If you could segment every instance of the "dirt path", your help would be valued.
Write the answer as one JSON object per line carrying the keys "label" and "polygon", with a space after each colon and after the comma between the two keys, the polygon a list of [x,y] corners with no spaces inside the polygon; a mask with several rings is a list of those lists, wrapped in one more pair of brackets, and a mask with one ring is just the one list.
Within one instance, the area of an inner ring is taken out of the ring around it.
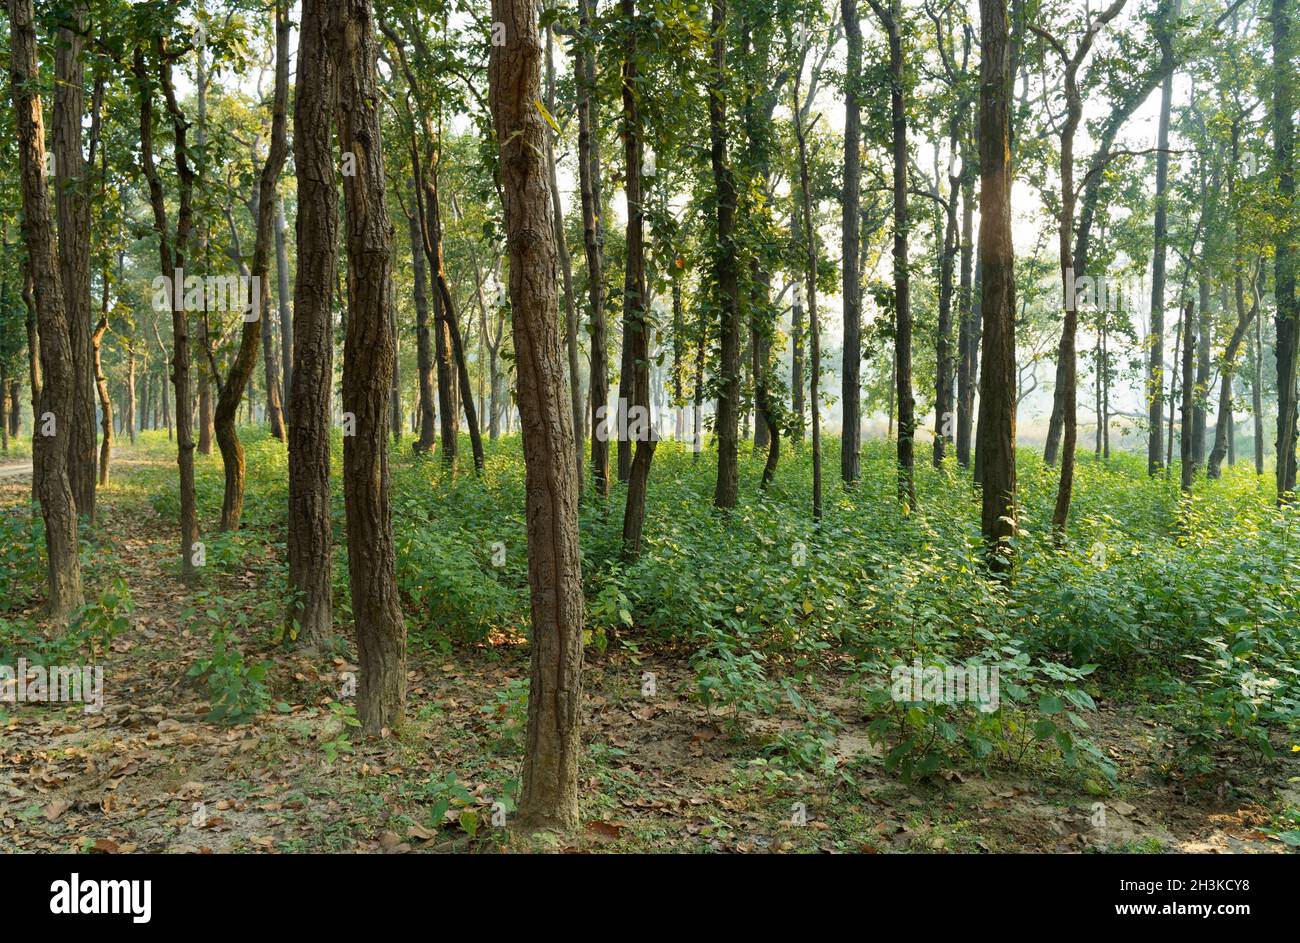
{"label": "dirt path", "polygon": [[[492,825],[510,816],[522,748],[527,670],[526,648],[511,641],[443,654],[412,639],[407,727],[400,739],[371,744],[349,742],[347,680],[357,670],[345,656],[319,662],[270,643],[279,599],[256,607],[259,572],[238,565],[210,584],[204,597],[181,585],[171,568],[172,526],[155,512],[143,490],[124,485],[144,459],[129,454],[101,502],[100,530],[113,555],[107,570],[125,575],[135,603],[130,622],[103,659],[106,702],[98,714],[75,706],[0,705],[0,720],[0,836],[15,851],[496,851],[522,839]],[[885,772],[868,737],[860,700],[829,682],[819,698],[845,725],[831,751],[852,780],[814,775],[773,763],[763,747],[794,719],[743,719],[736,725],[694,700],[695,676],[678,657],[593,655],[585,675],[583,832],[552,844],[556,849],[668,851],[1155,851],[1275,852],[1286,847],[1260,830],[1300,766],[1289,755],[1270,769],[1231,771],[1216,787],[1169,778],[1160,767],[1167,732],[1134,710],[1102,703],[1095,726],[1098,740],[1120,767],[1121,790],[1099,798],[1043,770],[947,771],[925,782],[907,783]],[[211,652],[207,629],[190,611],[225,597],[235,601],[226,611],[246,658],[270,660],[271,706],[247,724],[207,723],[208,691],[186,675],[194,660]],[[10,476],[0,483],[0,507],[26,502],[26,488]],[[655,675],[655,695],[642,696],[646,672]]]}
{"label": "dirt path", "polygon": [[33,466],[31,462],[21,462],[17,463],[8,463],[0,464],[0,479],[4,479],[13,477],[30,476],[33,470]]}

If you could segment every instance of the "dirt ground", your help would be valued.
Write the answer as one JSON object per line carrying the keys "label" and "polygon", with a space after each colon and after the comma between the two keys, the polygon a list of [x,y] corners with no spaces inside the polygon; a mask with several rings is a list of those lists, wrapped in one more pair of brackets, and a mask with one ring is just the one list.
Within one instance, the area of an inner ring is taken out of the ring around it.
{"label": "dirt ground", "polygon": [[[0,848],[7,851],[208,852],[254,851],[489,852],[528,847],[568,851],[776,852],[1157,851],[1268,853],[1288,848],[1261,830],[1283,806],[1300,807],[1300,755],[1285,751],[1267,767],[1225,760],[1217,777],[1188,780],[1171,767],[1172,736],[1145,710],[1102,703],[1093,721],[1094,738],[1118,765],[1120,789],[1097,796],[1050,770],[950,771],[913,783],[885,771],[858,700],[828,680],[818,698],[844,725],[833,749],[840,766],[835,776],[813,776],[770,761],[762,746],[787,720],[725,716],[691,699],[695,678],[679,655],[593,655],[585,673],[583,830],[565,838],[511,833],[509,797],[517,784],[527,672],[527,648],[516,639],[446,653],[413,643],[410,654],[408,724],[400,736],[376,743],[359,742],[336,707],[356,666],[341,656],[324,665],[270,644],[268,626],[251,625],[245,651],[271,660],[272,707],[251,722],[228,727],[206,722],[205,690],[185,673],[210,646],[206,633],[191,632],[183,613],[193,600],[163,564],[174,551],[171,529],[137,492],[112,484],[101,497],[101,526],[135,602],[129,630],[116,636],[105,658],[105,704],[97,714],[72,706],[0,704]],[[0,508],[24,502],[31,480],[20,473],[0,477]],[[114,468],[118,482],[130,480],[134,459],[129,453]],[[224,576],[235,589],[256,582],[252,572]],[[642,696],[647,672],[654,675],[654,695]]]}

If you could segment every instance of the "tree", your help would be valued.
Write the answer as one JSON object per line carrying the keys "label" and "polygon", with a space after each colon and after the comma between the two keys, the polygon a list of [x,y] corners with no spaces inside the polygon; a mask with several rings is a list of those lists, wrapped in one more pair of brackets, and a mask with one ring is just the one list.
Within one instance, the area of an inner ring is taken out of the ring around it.
{"label": "tree", "polygon": [[298,624],[301,637],[322,650],[332,644],[332,529],[330,511],[330,411],[333,380],[333,301],[338,238],[337,191],[331,145],[332,120],[337,106],[336,69],[328,47],[329,0],[303,0],[298,50],[299,61],[294,110],[293,148],[297,187],[297,276],[294,287],[293,356],[289,416],[289,515],[288,542],[290,602],[286,619]]}
{"label": "tree", "polygon": [[578,493],[572,421],[567,413],[556,298],[556,253],[545,157],[545,124],[537,107],[542,52],[534,0],[492,0],[493,21],[504,25],[504,44],[492,46],[489,63],[490,98],[502,174],[504,211],[509,263],[509,283],[526,472],[526,509],[531,607],[531,660],[527,732],[519,813],[521,826],[572,829],[578,825],[577,773],[580,750],[581,673],[583,657],[583,601],[577,513]]}
{"label": "tree", "polygon": [[1300,227],[1296,210],[1294,100],[1293,93],[1295,46],[1293,35],[1294,0],[1271,0],[1270,10],[1273,58],[1273,96],[1272,109],[1274,157],[1280,218],[1274,249],[1274,278],[1276,301],[1275,326],[1277,336],[1275,354],[1278,382],[1277,459],[1275,476],[1279,504],[1293,500],[1297,479],[1297,360],[1300,353],[1300,299],[1297,295],[1296,246],[1300,238]]}
{"label": "tree", "polygon": [[715,427],[718,443],[718,469],[713,505],[723,509],[735,507],[738,497],[738,452],[740,393],[740,369],[739,260],[735,238],[736,184],[727,156],[728,138],[726,110],[727,78],[727,0],[712,0],[711,16],[712,46],[712,79],[709,96],[710,156],[714,184],[716,221],[713,269],[720,328],[720,376]]}
{"label": "tree", "polygon": [[39,498],[45,529],[47,565],[47,610],[52,619],[63,620],[84,601],[79,555],[77,511],[69,470],[73,425],[69,420],[74,404],[76,369],[64,306],[64,295],[57,268],[55,241],[51,232],[42,105],[38,85],[38,49],[32,0],[9,0],[11,89],[16,128],[23,213],[22,230],[27,253],[27,265],[39,327],[39,382],[34,381],[34,487]]}
{"label": "tree", "polygon": [[[270,333],[270,254],[273,248],[277,185],[287,152],[286,132],[287,120],[289,42],[290,34],[287,3],[277,0],[274,10],[276,44],[272,123],[269,149],[259,177],[255,207],[256,233],[249,277],[255,288],[252,295],[259,308],[244,315],[238,350],[224,383],[219,383],[219,395],[213,420],[214,430],[224,467],[224,493],[222,506],[221,529],[226,532],[238,529],[241,520],[245,485],[245,466],[244,451],[235,427],[236,414],[256,365],[259,341]],[[280,421],[278,403],[273,378],[274,356],[263,344],[263,358],[267,364],[268,411],[272,417],[273,430]],[[213,378],[221,376],[213,363]]]}
{"label": "tree", "polygon": [[189,125],[179,105],[172,77],[172,55],[165,35],[154,35],[153,46],[157,79],[172,126],[172,147],[178,185],[178,206],[174,236],[170,227],[163,185],[155,159],[153,85],[143,44],[135,47],[132,67],[139,95],[141,144],[140,161],[148,186],[154,228],[158,236],[160,269],[167,283],[172,323],[172,379],[176,408],[176,437],[180,485],[181,575],[186,583],[194,579],[194,546],[199,535],[195,486],[189,319],[181,285],[174,283],[178,273],[183,273],[193,231],[193,199],[196,175],[190,163],[186,139]]}
{"label": "tree", "polygon": [[1005,0],[980,0],[981,29],[980,98],[980,251],[983,262],[981,302],[983,325],[979,415],[977,435],[981,456],[983,498],[981,526],[990,570],[1002,573],[1010,569],[1017,526],[1016,474],[1016,388],[1015,325],[1016,293],[1011,218],[1010,109],[1011,92],[1008,47],[1008,20]]}
{"label": "tree", "polygon": [[862,287],[858,268],[860,253],[861,126],[860,121],[863,41],[856,0],[841,0],[841,10],[847,43],[847,62],[845,78],[844,187],[842,206],[842,287],[844,318],[842,369],[842,396],[841,477],[846,485],[853,485],[860,476],[861,426],[861,321]]}
{"label": "tree", "polygon": [[360,667],[356,710],[363,732],[374,737],[401,727],[406,695],[406,636],[395,577],[395,553],[389,498],[388,440],[390,416],[388,399],[395,357],[395,337],[390,313],[393,228],[387,207],[376,73],[377,47],[372,0],[335,0],[331,11],[330,50],[338,75],[338,147],[355,173],[343,174],[348,282],[348,299],[342,387],[343,412],[355,424],[343,440],[344,500],[347,525],[349,580]]}

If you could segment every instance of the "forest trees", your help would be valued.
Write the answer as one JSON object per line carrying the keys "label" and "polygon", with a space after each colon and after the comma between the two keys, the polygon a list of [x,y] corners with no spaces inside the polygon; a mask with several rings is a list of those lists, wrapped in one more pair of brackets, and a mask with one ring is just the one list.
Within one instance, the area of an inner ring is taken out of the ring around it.
{"label": "forest trees", "polygon": [[48,202],[43,112],[38,86],[38,52],[32,0],[8,0],[11,31],[10,77],[18,144],[23,210],[23,233],[40,332],[40,394],[37,400],[34,436],[34,484],[45,525],[47,560],[47,610],[52,617],[61,620],[82,603],[83,591],[79,556],[77,512],[70,472],[70,457],[75,426],[70,420],[76,385],[76,369],[68,329]]}
{"label": "forest trees", "polygon": [[527,530],[531,608],[531,658],[527,735],[519,813],[524,826],[572,829],[578,825],[578,772],[584,615],[577,510],[578,493],[572,418],[566,407],[564,365],[559,348],[556,255],[544,151],[546,127],[538,108],[542,50],[534,0],[492,0],[494,21],[504,24],[504,45],[492,47],[489,70],[490,98],[503,175],[503,198],[509,257],[509,287],[518,370],[519,400],[526,470]]}
{"label": "forest trees", "polygon": [[1007,10],[1005,0],[980,0],[981,27],[980,104],[981,193],[980,252],[983,261],[982,296],[983,337],[977,441],[981,454],[982,482],[982,529],[990,568],[997,573],[1010,569],[1017,527],[1016,493],[1015,330],[1016,291],[1011,222],[1011,190],[1010,119],[1011,75],[1009,65]]}

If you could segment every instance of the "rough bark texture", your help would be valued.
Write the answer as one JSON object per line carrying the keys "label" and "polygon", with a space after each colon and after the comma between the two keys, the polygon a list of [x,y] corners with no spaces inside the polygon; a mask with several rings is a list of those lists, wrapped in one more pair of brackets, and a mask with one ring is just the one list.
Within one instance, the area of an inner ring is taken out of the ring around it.
{"label": "rough bark texture", "polygon": [[376,86],[376,44],[374,14],[370,0],[333,0],[330,45],[338,80],[338,139],[341,152],[354,155],[356,174],[343,176],[346,223],[348,298],[342,386],[343,412],[354,420],[353,434],[344,436],[344,487],[350,586],[360,668],[357,695],[358,719],[365,734],[375,736],[401,727],[406,695],[405,629],[395,578],[395,552],[389,501],[388,439],[390,415],[388,399],[395,358],[395,340],[390,319],[393,227],[387,209],[379,110],[382,102]]}
{"label": "rough bark texture", "polygon": [[990,569],[997,573],[1010,568],[1017,520],[1015,445],[1016,428],[1015,299],[1014,255],[1011,228],[1010,81],[1006,0],[980,0],[981,27],[980,104],[981,182],[980,251],[983,265],[982,282],[983,352],[981,365],[978,441],[983,482],[982,527]]}
{"label": "rough bark texture", "polygon": [[531,606],[531,666],[528,725],[519,815],[523,827],[571,830],[579,825],[577,780],[580,744],[583,603],[577,515],[578,496],[573,428],[566,401],[556,298],[556,254],[544,154],[545,124],[535,105],[539,92],[542,49],[537,27],[537,10],[533,0],[492,0],[493,21],[505,24],[505,45],[492,47],[489,63],[490,94],[503,178],[504,213],[509,257],[509,281],[526,473],[526,505]]}
{"label": "rough bark texture", "polygon": [[70,24],[57,31],[52,139],[58,233],[58,264],[73,361],[74,376],[67,422],[70,434],[68,474],[79,514],[93,521],[95,515],[96,446],[94,368],[91,338],[90,235],[91,210],[88,173],[82,148],[82,125],[85,112],[84,61],[86,11],[84,2],[73,3]]}
{"label": "rough bark texture", "polygon": [[726,0],[712,0],[712,82],[709,98],[711,165],[715,188],[716,214],[714,273],[720,320],[720,378],[715,427],[718,444],[718,467],[714,499],[715,507],[734,508],[738,497],[738,430],[741,386],[739,288],[738,254],[735,241],[736,185],[727,157],[726,80],[726,37],[727,9]]}
{"label": "rough bark texture", "polygon": [[76,373],[56,258],[55,238],[51,228],[46,172],[42,105],[38,90],[38,48],[31,0],[9,0],[11,89],[16,129],[23,214],[22,229],[40,339],[39,346],[39,371],[33,361],[34,416],[33,421],[34,489],[38,496],[45,527],[47,558],[47,613],[60,621],[84,601],[79,558],[77,510],[69,474],[73,422],[67,421],[73,407]]}
{"label": "rough bark texture", "polygon": [[330,417],[333,370],[333,296],[337,258],[338,215],[335,173],[331,147],[331,126],[337,99],[336,72],[326,44],[330,0],[304,0],[299,38],[293,141],[298,199],[296,230],[297,276],[294,288],[293,367],[291,374],[289,421],[289,582],[293,598],[286,617],[298,623],[301,638],[322,650],[332,644],[332,536],[330,512]]}

